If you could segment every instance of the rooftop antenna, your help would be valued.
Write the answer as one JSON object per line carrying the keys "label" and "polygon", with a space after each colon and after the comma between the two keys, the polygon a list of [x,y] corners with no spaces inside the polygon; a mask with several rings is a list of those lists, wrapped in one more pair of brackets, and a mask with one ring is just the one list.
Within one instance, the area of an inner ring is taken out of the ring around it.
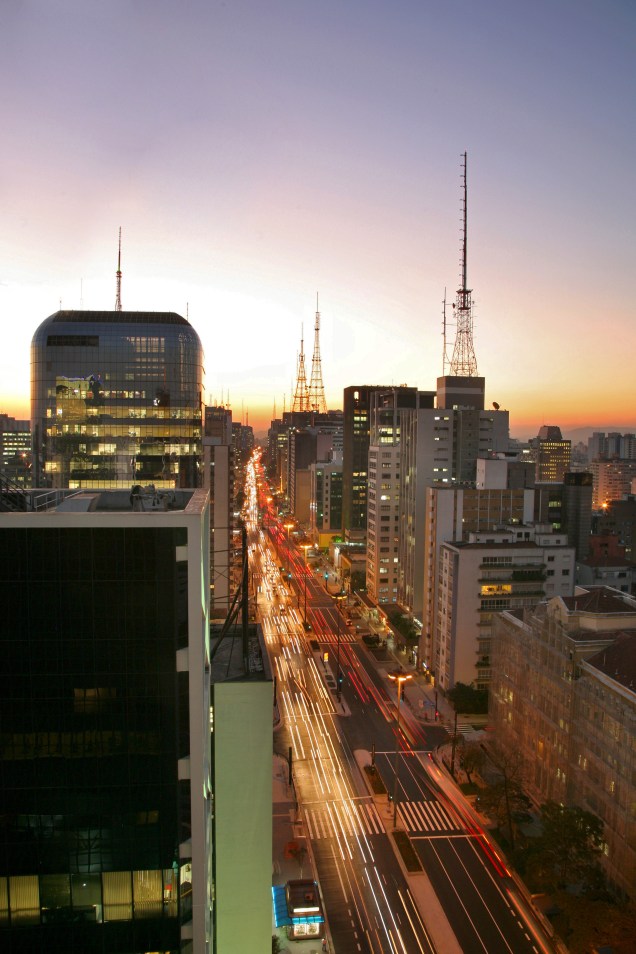
{"label": "rooftop antenna", "polygon": [[456,294],[456,301],[454,305],[456,322],[456,337],[450,365],[450,374],[456,376],[474,377],[478,375],[476,358],[474,349],[473,332],[472,291],[467,288],[467,152],[463,156],[463,229],[460,264],[461,270],[461,284]]}
{"label": "rooftop antenna", "polygon": [[80,279],[80,310],[84,309],[83,308],[83,279]]}
{"label": "rooftop antenna", "polygon": [[119,231],[118,260],[118,265],[116,275],[116,296],[115,311],[120,312],[122,311],[121,291],[121,280],[122,276],[121,267],[121,225]]}

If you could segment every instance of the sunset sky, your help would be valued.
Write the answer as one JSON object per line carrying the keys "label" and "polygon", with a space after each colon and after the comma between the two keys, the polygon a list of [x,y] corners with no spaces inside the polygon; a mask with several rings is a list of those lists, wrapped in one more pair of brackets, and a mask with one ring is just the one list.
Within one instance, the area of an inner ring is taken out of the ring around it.
{"label": "sunset sky", "polygon": [[344,386],[401,383],[432,389],[442,369],[442,298],[453,300],[459,280],[461,153],[468,151],[468,276],[475,303],[475,344],[479,373],[486,376],[487,399],[509,409],[513,435],[532,437],[543,423],[572,427],[636,426],[636,318],[633,307],[636,140],[634,117],[636,4],[630,0],[290,0],[25,0],[0,3],[0,96],[2,100],[0,267],[0,412],[29,417],[29,342],[40,321],[60,308],[113,309],[118,228],[123,227],[123,309],[187,311],[205,346],[207,397],[231,402],[234,414],[259,428],[289,403],[303,322],[307,360],[310,368],[316,291],[320,291],[322,371],[329,408],[341,407]]}

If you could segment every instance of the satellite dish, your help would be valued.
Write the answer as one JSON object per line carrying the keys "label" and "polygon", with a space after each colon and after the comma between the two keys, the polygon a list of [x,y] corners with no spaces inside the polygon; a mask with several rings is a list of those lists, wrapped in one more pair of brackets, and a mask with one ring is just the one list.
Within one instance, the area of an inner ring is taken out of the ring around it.
{"label": "satellite dish", "polygon": [[500,406],[497,402],[493,402],[493,407],[497,412],[500,408]]}

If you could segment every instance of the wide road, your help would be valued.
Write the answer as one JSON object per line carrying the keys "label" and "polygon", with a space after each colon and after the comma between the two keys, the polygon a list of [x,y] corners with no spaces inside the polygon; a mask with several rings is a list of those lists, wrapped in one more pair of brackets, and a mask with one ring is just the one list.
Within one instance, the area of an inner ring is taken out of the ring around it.
{"label": "wide road", "polygon": [[[554,950],[535,917],[522,898],[502,858],[483,831],[476,816],[447,776],[440,771],[430,754],[446,735],[439,724],[421,722],[403,699],[398,713],[396,690],[386,673],[394,664],[378,660],[359,644],[347,624],[339,601],[327,592],[323,575],[316,577],[283,528],[273,524],[266,535],[253,529],[251,559],[258,592],[259,609],[277,682],[286,735],[283,745],[293,748],[295,788],[325,905],[334,949],[338,952],[413,952],[450,950],[490,954],[537,954]],[[433,919],[436,905],[417,906],[414,877],[407,879],[397,861],[392,836],[395,804],[369,795],[358,764],[368,761],[373,748],[377,769],[389,793],[397,792],[397,827],[409,837],[435,893],[453,933],[447,926],[448,946]],[[438,939],[437,949],[432,945],[431,933]]]}

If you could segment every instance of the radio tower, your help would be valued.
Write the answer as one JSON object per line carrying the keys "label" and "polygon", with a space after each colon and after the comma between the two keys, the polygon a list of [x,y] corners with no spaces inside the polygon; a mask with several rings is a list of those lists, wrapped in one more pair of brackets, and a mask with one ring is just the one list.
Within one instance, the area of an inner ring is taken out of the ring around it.
{"label": "radio tower", "polygon": [[452,357],[450,363],[450,372],[451,376],[476,377],[478,373],[473,338],[472,291],[467,288],[467,152],[463,156],[463,233],[460,264],[461,270],[461,287],[457,290],[456,301],[453,306],[455,312],[456,326],[456,337]]}
{"label": "radio tower", "polygon": [[314,349],[312,359],[312,365],[311,376],[308,393],[309,404],[308,409],[314,412],[323,413],[327,413],[327,408],[322,377],[319,337],[320,321],[320,313],[318,309],[318,294],[317,292],[315,320],[315,326]]}
{"label": "radio tower", "polygon": [[306,376],[304,349],[304,333],[302,325],[301,328],[301,346],[298,358],[297,375],[296,385],[291,410],[294,412],[299,411],[301,412],[309,410],[309,391]]}
{"label": "radio tower", "polygon": [[122,311],[121,289],[121,280],[122,276],[121,267],[121,228],[120,226],[119,231],[118,265],[116,275],[116,296],[115,311],[120,312]]}

